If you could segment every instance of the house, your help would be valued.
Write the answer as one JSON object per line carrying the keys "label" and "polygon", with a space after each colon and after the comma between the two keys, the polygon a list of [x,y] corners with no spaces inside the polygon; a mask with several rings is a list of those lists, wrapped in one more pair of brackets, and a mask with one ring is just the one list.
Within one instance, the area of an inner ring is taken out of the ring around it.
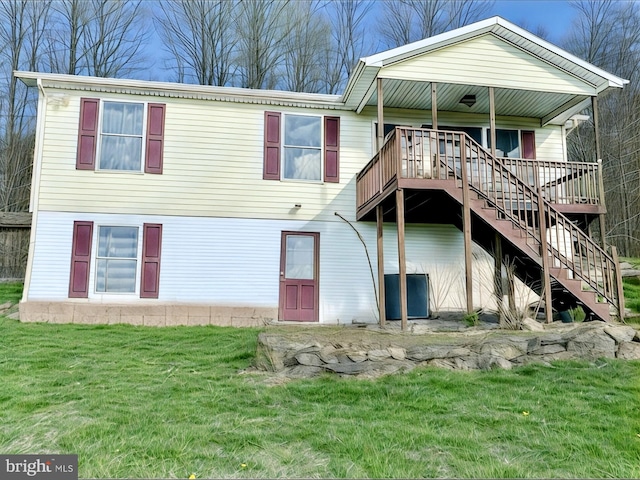
{"label": "house", "polygon": [[568,163],[566,137],[581,111],[609,89],[622,88],[627,81],[587,63],[497,16],[477,23],[359,60],[342,96],[20,72],[15,75],[40,91],[31,204],[33,224],[21,314],[22,321],[172,325],[258,325],[270,320],[333,323],[374,322],[432,315],[434,310],[492,308],[510,291],[526,289],[544,300],[547,314],[562,301],[581,306],[595,317],[606,321],[623,302],[615,252],[589,233],[592,222],[602,222],[606,212],[597,144],[593,163]]}

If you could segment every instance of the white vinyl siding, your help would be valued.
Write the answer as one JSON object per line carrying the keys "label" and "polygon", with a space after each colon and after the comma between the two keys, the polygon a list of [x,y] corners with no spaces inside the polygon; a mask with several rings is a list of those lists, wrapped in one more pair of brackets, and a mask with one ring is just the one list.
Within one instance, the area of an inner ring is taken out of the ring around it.
{"label": "white vinyl siding", "polygon": [[[93,221],[95,225],[141,225],[145,223],[163,223],[162,255],[159,298],[153,302],[178,304],[182,303],[245,307],[278,307],[281,231],[320,232],[319,290],[320,294],[320,321],[328,323],[376,322],[377,314],[373,283],[363,245],[345,222],[252,220],[242,219],[39,212],[37,227],[38,240],[34,248],[32,282],[25,298],[30,301],[68,301],[68,290],[73,220]],[[449,268],[456,278],[463,278],[462,234],[451,225],[407,225],[407,268],[409,273],[428,273],[435,276]],[[395,225],[387,224],[384,231],[386,273],[398,273]],[[356,226],[366,242],[376,279],[376,224],[360,222]],[[91,283],[89,298],[76,301],[104,303],[135,303],[141,300],[129,295],[98,294]],[[455,283],[442,307],[455,310],[464,300],[463,283]],[[91,265],[91,278],[95,278],[95,264]]]}
{"label": "white vinyl siding", "polygon": [[485,35],[431,52],[427,55],[420,56],[382,68],[379,73],[379,77],[411,80],[461,84],[478,85],[572,94],[592,95],[596,94],[595,88],[583,81],[529,54],[491,34]]}

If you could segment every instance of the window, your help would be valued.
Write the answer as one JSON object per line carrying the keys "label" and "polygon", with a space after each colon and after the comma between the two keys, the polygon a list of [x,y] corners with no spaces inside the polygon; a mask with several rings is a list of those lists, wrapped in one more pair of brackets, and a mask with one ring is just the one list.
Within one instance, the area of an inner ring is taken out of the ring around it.
{"label": "window", "polygon": [[139,172],[143,170],[143,159],[145,173],[161,174],[163,161],[165,105],[139,102],[105,101],[98,99],[82,98],[80,105],[80,117],[76,169],[110,171]]}
{"label": "window", "polygon": [[285,115],[284,130],[284,159],[283,178],[288,179],[321,181],[321,117],[294,115]]}
{"label": "window", "polygon": [[[496,129],[496,155],[499,157],[516,158],[520,158],[519,130],[510,130]],[[489,133],[487,133],[487,144],[489,149],[491,149],[491,137]]]}
{"label": "window", "polygon": [[144,107],[142,103],[104,102],[101,126],[101,137],[98,169],[103,170],[117,170],[140,171],[142,158]]}
{"label": "window", "polygon": [[[139,294],[141,298],[158,298],[159,292],[161,246],[162,240],[162,224],[146,224],[139,226],[118,226],[102,225],[97,227],[97,238],[93,237],[93,221],[75,221],[73,227],[73,235],[69,294],[70,298],[88,298],[90,294],[90,269],[95,280],[93,291],[97,294],[136,294],[139,281]],[[139,237],[142,226],[142,248],[139,247]],[[92,257],[92,251],[95,247],[95,257]]]}
{"label": "window", "polygon": [[98,231],[98,250],[96,260],[96,292],[103,293],[135,293],[138,249],[138,227],[108,226],[99,226]]}
{"label": "window", "polygon": [[265,112],[264,149],[263,178],[267,180],[279,180],[283,179],[309,181],[339,182],[339,117],[326,117],[297,114],[282,114],[278,112]]}

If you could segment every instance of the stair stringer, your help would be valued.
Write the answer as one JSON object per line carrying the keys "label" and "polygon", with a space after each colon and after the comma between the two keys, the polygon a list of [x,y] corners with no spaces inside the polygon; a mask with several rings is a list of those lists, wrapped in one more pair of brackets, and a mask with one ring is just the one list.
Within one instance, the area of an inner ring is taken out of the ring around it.
{"label": "stair stringer", "polygon": [[[527,235],[513,225],[511,220],[497,218],[497,209],[487,206],[485,201],[477,198],[471,198],[469,207],[473,216],[487,225],[505,241],[526,258],[529,262],[514,262],[516,276],[539,295],[542,296],[541,288],[535,284],[542,278],[543,263],[539,245],[532,245],[527,240]],[[582,280],[569,278],[569,269],[562,266],[549,268],[549,275],[574,299],[577,304],[582,304],[585,308],[599,319],[607,322],[611,319],[609,303],[602,303],[597,301],[597,294],[593,291],[582,289]],[[461,206],[463,205],[463,193],[461,188],[455,187],[443,190]],[[492,256],[496,255],[486,241],[479,241],[476,234],[478,229],[471,228],[471,238]],[[534,265],[537,272],[537,278],[531,276],[530,270]],[[500,261],[504,262],[508,249],[503,249],[503,257]]]}

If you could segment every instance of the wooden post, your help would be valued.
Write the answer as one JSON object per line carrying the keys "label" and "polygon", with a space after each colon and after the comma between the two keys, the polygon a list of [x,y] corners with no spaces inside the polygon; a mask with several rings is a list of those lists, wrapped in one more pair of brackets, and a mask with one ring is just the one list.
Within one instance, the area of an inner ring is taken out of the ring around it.
{"label": "wooden post", "polygon": [[386,319],[386,315],[384,273],[384,255],[383,250],[384,246],[383,237],[383,207],[380,203],[376,208],[377,232],[377,251],[378,273],[378,291],[379,297],[378,301],[379,311],[379,321],[380,327],[385,327]]}
{"label": "wooden post", "polygon": [[601,155],[600,145],[599,128],[598,103],[596,95],[591,97],[592,102],[593,118],[594,126],[594,130],[596,157],[597,160],[602,158]]}
{"label": "wooden post", "polygon": [[545,303],[545,315],[547,323],[552,323],[553,319],[552,314],[552,309],[551,286],[550,280],[548,248],[547,239],[547,228],[544,207],[544,201],[541,187],[539,185],[537,190],[538,196],[538,205],[539,229],[541,245],[542,271],[541,278]]}
{"label": "wooden post", "polygon": [[384,126],[383,103],[383,89],[382,78],[377,78],[377,124],[378,122],[377,131],[377,149],[378,151],[382,148],[384,139]]}
{"label": "wooden post", "polygon": [[437,108],[437,83],[433,82],[431,84],[431,104],[432,126],[433,131],[438,129]]}
{"label": "wooden post", "polygon": [[490,135],[491,153],[494,158],[496,157],[496,126],[495,103],[495,96],[494,87],[488,87],[489,91],[490,122]]}
{"label": "wooden post", "polygon": [[615,265],[615,276],[617,295],[619,319],[621,323],[624,321],[625,303],[623,287],[622,278],[617,250],[616,246],[611,246],[611,252]]}
{"label": "wooden post", "polygon": [[399,275],[400,291],[401,327],[402,331],[406,331],[407,327],[407,319],[408,315],[407,308],[407,291],[406,268],[405,239],[404,192],[401,188],[396,191],[396,214],[398,249]]}
{"label": "wooden post", "polygon": [[[602,159],[598,157],[598,178],[600,194],[600,204],[603,209],[606,209],[605,199],[605,195],[603,177],[603,172]],[[601,244],[602,248],[606,250],[606,241],[605,218],[605,214],[600,212],[599,217],[599,223]]]}
{"label": "wooden post", "polygon": [[[598,177],[600,192],[600,202],[602,207],[605,208],[604,197],[605,198],[602,171],[602,164],[601,147],[599,129],[598,101],[597,96],[591,96],[592,105],[593,121],[594,127],[595,149],[596,159],[598,163]],[[605,220],[604,214],[599,214],[599,222],[601,246],[605,249],[606,243]]]}
{"label": "wooden post", "polygon": [[464,243],[466,290],[466,303],[467,313],[470,314],[473,312],[473,288],[472,265],[472,252],[471,229],[470,198],[467,167],[466,162],[466,157],[463,145],[461,145],[461,168],[463,195],[463,231]]}
{"label": "wooden post", "polygon": [[502,277],[502,244],[500,235],[497,231],[495,234],[494,249],[494,283],[498,312],[498,318],[501,325],[503,322],[503,299],[504,295]]}

